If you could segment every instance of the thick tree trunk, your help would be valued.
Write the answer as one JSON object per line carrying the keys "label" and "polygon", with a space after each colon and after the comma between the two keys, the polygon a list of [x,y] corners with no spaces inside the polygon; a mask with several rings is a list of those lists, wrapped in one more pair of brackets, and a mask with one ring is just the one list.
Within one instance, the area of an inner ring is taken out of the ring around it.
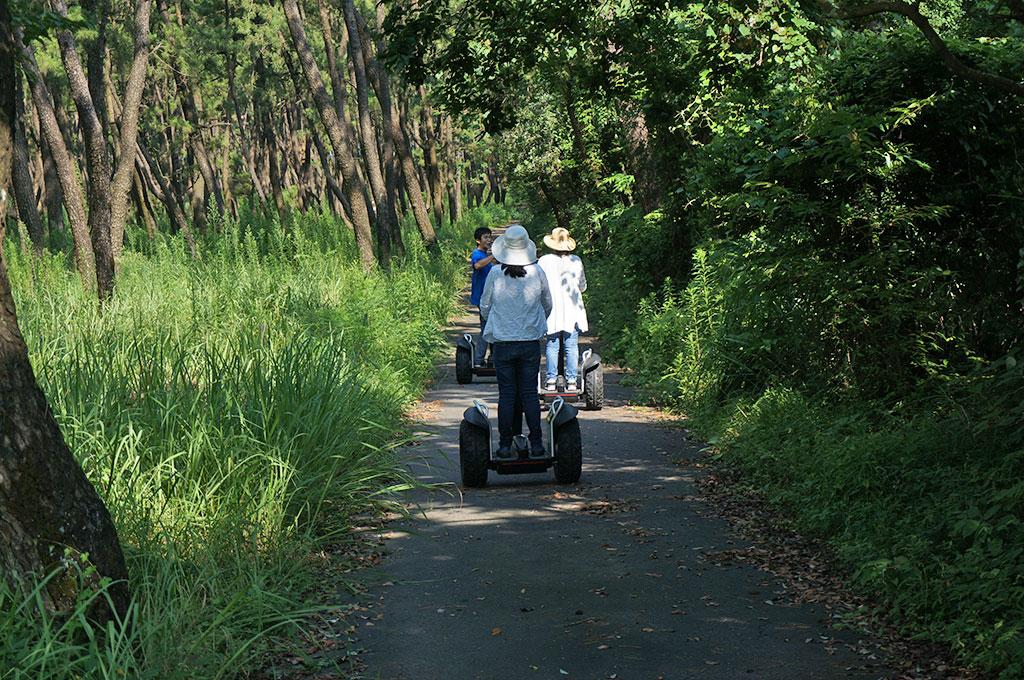
{"label": "thick tree trunk", "polygon": [[75,163],[69,151],[44,79],[36,61],[33,49],[22,42],[19,35],[19,48],[21,52],[23,66],[28,76],[34,102],[40,118],[41,127],[55,165],[57,177],[60,184],[73,238],[75,259],[78,271],[86,288],[91,289],[96,279],[95,261],[85,209],[85,205]]}
{"label": "thick tree trunk", "polygon": [[376,135],[370,113],[369,102],[369,93],[363,47],[357,20],[357,11],[354,0],[344,0],[344,13],[348,39],[348,51],[355,78],[359,125],[363,153],[375,206],[379,261],[385,265],[391,260],[391,237],[398,219],[388,201],[381,161],[378,150]]}
{"label": "thick tree trunk", "polygon": [[[0,220],[0,573],[12,586],[30,588],[32,582],[72,560],[86,566],[84,556],[87,552],[89,565],[95,566],[99,576],[115,579],[108,591],[114,612],[122,617],[127,611],[130,598],[125,561],[108,511],[67,447],[51,409],[37,383],[19,327],[3,255],[4,227]],[[0,188],[0,215],[6,208],[6,193],[11,171],[15,109],[14,86],[16,41],[12,33],[7,1],[0,0]],[[45,593],[48,605],[59,612],[73,609],[79,592],[75,575],[67,572],[51,581]],[[112,616],[104,598],[99,598],[91,616],[103,622]]]}
{"label": "thick tree trunk", "polygon": [[356,242],[362,264],[366,271],[373,270],[376,264],[373,251],[371,228],[362,183],[356,171],[356,163],[350,147],[345,144],[341,121],[331,103],[307,38],[296,0],[282,0],[289,28],[301,66],[333,148],[344,178],[344,188],[352,208],[351,216],[355,231]]}

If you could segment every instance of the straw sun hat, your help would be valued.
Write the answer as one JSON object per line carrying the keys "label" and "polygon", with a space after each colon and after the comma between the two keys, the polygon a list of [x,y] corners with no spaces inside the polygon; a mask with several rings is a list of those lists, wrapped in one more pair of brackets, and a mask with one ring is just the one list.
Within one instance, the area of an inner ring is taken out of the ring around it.
{"label": "straw sun hat", "polygon": [[492,253],[497,261],[502,264],[523,266],[531,264],[536,261],[536,245],[529,237],[527,230],[521,225],[515,224],[508,227],[504,234],[496,239],[492,246]]}
{"label": "straw sun hat", "polygon": [[558,227],[552,230],[551,234],[545,235],[543,239],[544,244],[549,248],[556,251],[573,251],[576,247],[576,241],[570,237],[569,232],[564,228]]}

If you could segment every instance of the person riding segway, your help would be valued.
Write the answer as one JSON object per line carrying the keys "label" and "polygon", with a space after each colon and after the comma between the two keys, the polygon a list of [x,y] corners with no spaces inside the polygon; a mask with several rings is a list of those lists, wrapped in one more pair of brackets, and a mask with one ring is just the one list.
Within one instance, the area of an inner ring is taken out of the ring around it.
{"label": "person riding segway", "polygon": [[[576,409],[559,399],[548,412],[548,446],[544,444],[536,381],[540,366],[540,341],[546,335],[548,315],[552,307],[550,291],[543,271],[536,263],[536,247],[525,228],[515,223],[492,244],[492,252],[498,264],[489,272],[480,301],[480,311],[485,322],[483,338],[491,344],[499,391],[498,414],[498,446],[492,450],[489,411],[480,400],[466,411],[460,430],[460,456],[463,484],[469,486],[485,486],[489,468],[501,473],[540,471],[554,465],[558,481],[568,484],[577,481],[580,475],[582,455]],[[529,432],[528,439],[520,434],[524,414]]]}

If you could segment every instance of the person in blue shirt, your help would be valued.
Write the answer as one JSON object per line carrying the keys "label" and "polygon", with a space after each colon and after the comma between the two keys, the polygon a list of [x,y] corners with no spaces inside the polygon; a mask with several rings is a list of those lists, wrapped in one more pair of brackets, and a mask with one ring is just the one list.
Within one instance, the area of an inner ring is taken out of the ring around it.
{"label": "person in blue shirt", "polygon": [[[471,294],[470,303],[479,309],[480,301],[488,274],[495,261],[491,251],[493,236],[491,230],[486,227],[479,227],[474,231],[474,236],[477,246],[471,254],[472,273],[471,278]],[[484,362],[488,344],[483,337],[485,322],[483,315],[479,316],[481,332],[479,339],[475,345],[474,365],[486,365],[491,362]]]}

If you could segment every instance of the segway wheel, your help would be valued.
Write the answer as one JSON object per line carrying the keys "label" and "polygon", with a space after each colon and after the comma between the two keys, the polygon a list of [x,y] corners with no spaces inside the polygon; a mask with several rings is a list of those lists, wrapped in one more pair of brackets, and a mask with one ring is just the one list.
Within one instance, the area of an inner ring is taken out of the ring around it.
{"label": "segway wheel", "polygon": [[561,484],[574,484],[580,479],[582,468],[582,445],[580,428],[578,420],[574,419],[555,429],[555,452],[554,469],[556,481]]}
{"label": "segway wheel", "polygon": [[461,476],[463,487],[483,487],[487,485],[488,463],[490,455],[488,437],[487,432],[463,420],[460,426],[459,444]]}
{"label": "segway wheel", "polygon": [[604,402],[603,369],[599,366],[586,374],[584,378],[584,396],[585,404],[588,410],[601,410]]}
{"label": "segway wheel", "polygon": [[458,384],[470,384],[473,380],[473,357],[470,349],[465,347],[459,346],[456,351],[455,371]]}

